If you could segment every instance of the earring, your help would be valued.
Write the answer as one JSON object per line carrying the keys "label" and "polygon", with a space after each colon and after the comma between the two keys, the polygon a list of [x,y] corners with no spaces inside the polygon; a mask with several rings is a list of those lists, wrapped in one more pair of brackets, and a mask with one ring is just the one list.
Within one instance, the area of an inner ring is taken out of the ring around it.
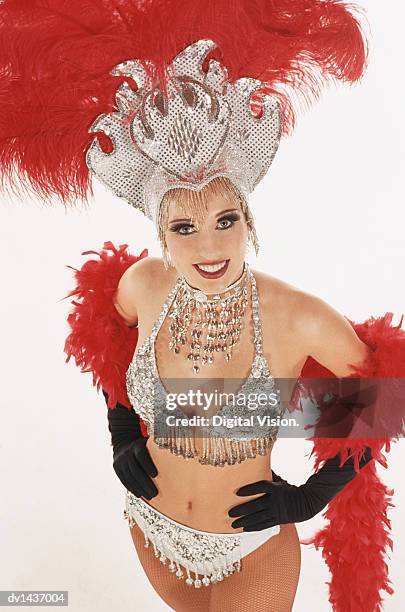
{"label": "earring", "polygon": [[248,240],[254,247],[257,258],[259,251],[259,244],[254,223],[254,220],[248,205],[247,201],[242,197],[241,204],[241,210],[243,211],[247,225],[248,231]]}
{"label": "earring", "polygon": [[248,225],[249,229],[248,230],[248,240],[253,246],[255,250],[256,256],[257,258],[259,251],[259,244],[256,233],[255,228],[250,222]]}
{"label": "earring", "polygon": [[173,264],[170,254],[167,249],[165,245],[162,250],[162,255],[164,263],[165,269],[168,270],[170,266],[171,267],[174,267]]}

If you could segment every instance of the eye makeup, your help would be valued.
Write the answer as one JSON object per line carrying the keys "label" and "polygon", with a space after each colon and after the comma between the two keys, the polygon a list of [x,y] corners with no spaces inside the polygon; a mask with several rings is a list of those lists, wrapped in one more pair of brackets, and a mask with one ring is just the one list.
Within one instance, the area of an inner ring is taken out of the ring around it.
{"label": "eye makeup", "polygon": [[[224,230],[229,229],[233,227],[234,223],[240,220],[240,215],[237,213],[231,213],[224,216],[218,219],[218,223],[219,223],[225,220],[229,220],[233,223],[227,227],[219,228],[221,231]],[[182,228],[195,227],[190,223],[175,223],[169,227],[169,231],[183,235],[189,235],[194,232],[181,233],[180,231]]]}

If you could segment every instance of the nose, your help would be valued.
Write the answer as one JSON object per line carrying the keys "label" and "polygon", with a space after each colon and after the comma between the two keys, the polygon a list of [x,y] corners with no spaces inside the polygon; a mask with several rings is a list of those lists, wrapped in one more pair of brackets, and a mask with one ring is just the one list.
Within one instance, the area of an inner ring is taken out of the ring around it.
{"label": "nose", "polygon": [[198,237],[198,250],[200,254],[200,258],[195,261],[201,263],[205,262],[218,261],[226,258],[223,256],[224,240],[220,232],[216,232],[211,230],[212,231],[202,231]]}

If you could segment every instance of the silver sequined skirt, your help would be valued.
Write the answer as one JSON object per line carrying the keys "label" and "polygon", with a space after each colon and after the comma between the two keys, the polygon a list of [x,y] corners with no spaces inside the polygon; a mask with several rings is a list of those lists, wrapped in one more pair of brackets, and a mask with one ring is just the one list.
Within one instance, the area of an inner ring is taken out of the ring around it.
{"label": "silver sequined skirt", "polygon": [[181,524],[160,513],[141,498],[137,498],[130,491],[126,491],[124,516],[128,521],[130,526],[137,524],[144,534],[146,548],[152,543],[155,556],[179,579],[185,578],[186,584],[197,588],[214,583],[242,569],[242,558],[260,546],[271,537],[278,534],[281,530],[279,525],[259,531],[234,533],[215,533],[196,530]]}

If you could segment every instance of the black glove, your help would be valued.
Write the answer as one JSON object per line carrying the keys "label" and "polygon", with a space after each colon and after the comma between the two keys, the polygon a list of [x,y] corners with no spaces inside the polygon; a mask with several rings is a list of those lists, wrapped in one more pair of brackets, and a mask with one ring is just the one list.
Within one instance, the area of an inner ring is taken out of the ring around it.
{"label": "black glove", "polygon": [[279,482],[286,483],[288,482],[274,472],[275,471],[271,470],[272,472],[272,481],[275,482]]}
{"label": "black glove", "polygon": [[[243,486],[235,493],[239,496],[247,496],[265,493],[260,497],[238,505],[231,508],[227,514],[231,517],[239,517],[230,525],[234,528],[244,527],[244,531],[251,531],[262,530],[276,525],[300,522],[306,521],[320,512],[358,473],[355,469],[353,456],[340,467],[340,453],[333,458],[326,461],[322,468],[308,478],[305,484],[298,486],[290,484],[279,477],[272,471],[273,481],[263,480]],[[350,384],[350,393],[346,396],[334,400],[334,409],[337,401],[341,403],[342,409],[351,409],[356,406],[367,407],[375,401],[375,387],[369,387],[355,394],[352,393],[354,386]],[[366,447],[364,455],[359,461],[359,469],[363,468],[372,458],[371,448]]]}
{"label": "black glove", "polygon": [[[343,466],[339,467],[340,455],[327,461],[319,471],[309,477],[305,484],[298,486],[290,484],[284,480],[272,481],[262,480],[239,488],[236,494],[240,496],[264,493],[261,497],[238,505],[231,508],[227,514],[231,517],[240,517],[230,525],[234,528],[244,527],[244,531],[253,531],[265,529],[274,525],[300,522],[308,520],[320,512],[357,474],[354,468],[354,458],[349,458]],[[358,461],[360,469],[371,460],[371,449],[367,447],[364,457]]]}
{"label": "black glove", "polygon": [[[112,434],[111,439],[113,450],[113,468],[121,482],[126,488],[137,497],[143,497],[150,499],[159,493],[152,479],[158,475],[157,470],[146,447],[147,438],[142,436],[139,417],[135,412],[133,408],[129,409],[118,402],[115,408],[108,408],[108,414],[109,430]],[[108,395],[103,389],[103,395],[108,403]]]}

